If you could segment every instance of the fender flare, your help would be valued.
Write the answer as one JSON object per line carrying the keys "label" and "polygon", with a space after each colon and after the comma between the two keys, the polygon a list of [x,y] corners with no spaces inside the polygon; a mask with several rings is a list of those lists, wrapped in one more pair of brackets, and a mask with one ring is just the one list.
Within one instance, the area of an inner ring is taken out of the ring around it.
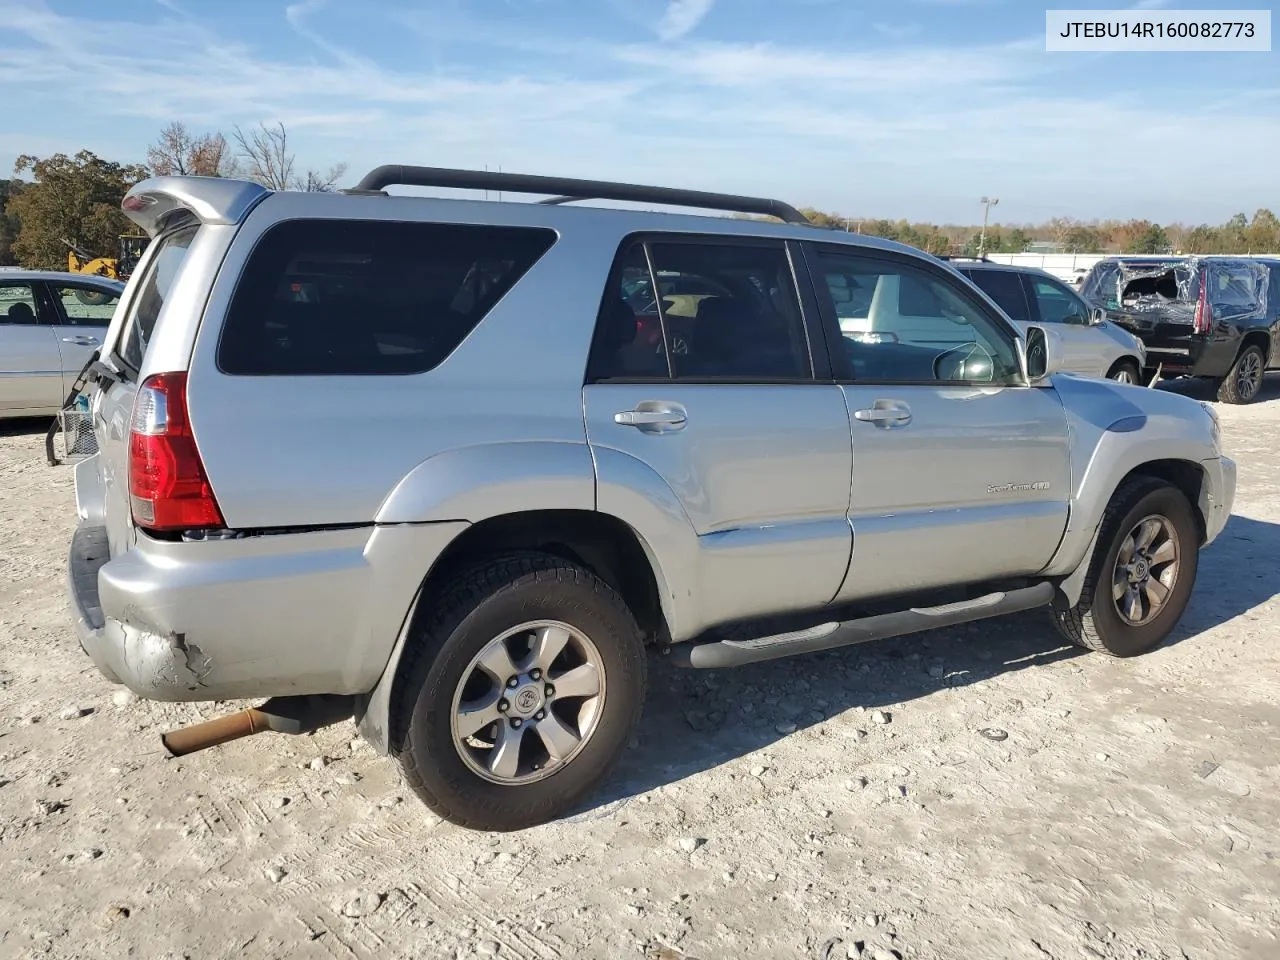
{"label": "fender flare", "polygon": [[[375,521],[380,524],[414,524],[456,521],[476,523],[499,516],[533,510],[595,510],[625,522],[638,539],[654,574],[662,610],[672,636],[691,637],[701,626],[696,610],[696,567],[699,538],[671,487],[647,464],[620,451],[574,443],[537,441],[487,444],[455,449],[419,463],[398,483],[380,507]],[[391,696],[402,655],[422,597],[422,586],[436,570],[439,554],[424,573],[380,677],[373,689],[357,698],[356,717],[361,734],[380,752],[389,753]]]}

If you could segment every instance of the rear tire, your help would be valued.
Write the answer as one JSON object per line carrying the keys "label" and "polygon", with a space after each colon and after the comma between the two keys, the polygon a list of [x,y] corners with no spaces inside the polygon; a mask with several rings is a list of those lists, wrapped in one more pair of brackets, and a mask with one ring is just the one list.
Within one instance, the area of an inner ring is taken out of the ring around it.
{"label": "rear tire", "polygon": [[1116,493],[1106,511],[1096,547],[1079,601],[1071,607],[1056,603],[1051,610],[1058,631],[1073,644],[1119,657],[1129,657],[1151,651],[1166,639],[1186,609],[1196,578],[1200,543],[1199,528],[1190,503],[1180,490],[1161,480],[1139,477],[1125,483]]}
{"label": "rear tire", "polygon": [[1138,366],[1134,361],[1122,359],[1116,362],[1107,374],[1108,379],[1122,383],[1140,385],[1142,381]]}
{"label": "rear tire", "polygon": [[1219,384],[1217,393],[1218,399],[1222,402],[1232,404],[1247,404],[1255,399],[1261,388],[1266,365],[1266,358],[1262,349],[1255,344],[1250,344],[1241,351],[1227,375]]}
{"label": "rear tire", "polygon": [[467,570],[441,591],[433,616],[415,632],[392,710],[393,744],[410,787],[437,815],[466,828],[507,831],[540,824],[571,811],[593,792],[618,760],[639,718],[644,701],[646,654],[640,628],[619,594],[588,570],[549,554],[530,553],[492,559]]}

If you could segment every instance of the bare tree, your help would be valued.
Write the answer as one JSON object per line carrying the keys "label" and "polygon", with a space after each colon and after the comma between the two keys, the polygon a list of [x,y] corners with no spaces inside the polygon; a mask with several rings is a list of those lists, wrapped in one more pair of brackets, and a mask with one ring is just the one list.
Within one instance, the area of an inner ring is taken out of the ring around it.
{"label": "bare tree", "polygon": [[245,164],[247,177],[273,190],[300,190],[310,192],[329,192],[334,190],[347,168],[345,163],[332,166],[326,173],[309,167],[302,175],[295,175],[296,158],[289,148],[287,131],[282,122],[272,127],[260,123],[257,128],[247,132],[236,126],[234,134]]}
{"label": "bare tree", "polygon": [[181,121],[174,121],[163,129],[157,142],[147,149],[147,163],[155,175],[189,175],[219,177],[232,175],[234,171],[234,160],[230,154],[226,138],[220,133],[192,134]]}
{"label": "bare tree", "polygon": [[288,190],[294,185],[293,170],[295,161],[288,149],[287,135],[283,122],[272,128],[261,122],[257,128],[246,132],[237,125],[234,130],[234,135],[247,167],[247,177],[272,190]]}
{"label": "bare tree", "polygon": [[309,192],[331,192],[336,189],[337,183],[346,172],[347,164],[341,163],[330,167],[326,174],[313,169],[308,169],[305,176],[295,181],[296,188]]}

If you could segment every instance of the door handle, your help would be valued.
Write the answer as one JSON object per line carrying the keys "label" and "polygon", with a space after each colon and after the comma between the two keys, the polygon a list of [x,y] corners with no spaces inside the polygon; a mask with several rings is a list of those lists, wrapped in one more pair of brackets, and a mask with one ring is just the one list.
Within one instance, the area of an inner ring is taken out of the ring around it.
{"label": "door handle", "polygon": [[878,426],[888,427],[905,425],[911,421],[912,415],[909,407],[905,404],[893,401],[876,401],[872,407],[854,411],[853,416],[860,421],[873,423]]}
{"label": "door handle", "polygon": [[99,344],[99,340],[95,337],[80,335],[81,336],[63,337],[62,342],[85,346],[93,346]]}
{"label": "door handle", "polygon": [[616,424],[634,426],[650,426],[654,425],[669,426],[676,426],[684,424],[687,420],[686,414],[680,410],[640,409],[635,409],[616,413],[613,418]]}

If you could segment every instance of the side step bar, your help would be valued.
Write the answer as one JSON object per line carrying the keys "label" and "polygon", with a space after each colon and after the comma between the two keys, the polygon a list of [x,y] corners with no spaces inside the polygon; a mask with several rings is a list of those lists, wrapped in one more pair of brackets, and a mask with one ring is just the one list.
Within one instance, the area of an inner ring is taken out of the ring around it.
{"label": "side step bar", "polygon": [[1050,604],[1056,589],[1049,581],[1023,588],[993,593],[971,600],[930,607],[918,608],[841,622],[829,622],[808,629],[741,641],[729,640],[708,643],[676,645],[669,650],[672,661],[677,666],[703,669],[731,667],[841,647],[1033,609]]}

